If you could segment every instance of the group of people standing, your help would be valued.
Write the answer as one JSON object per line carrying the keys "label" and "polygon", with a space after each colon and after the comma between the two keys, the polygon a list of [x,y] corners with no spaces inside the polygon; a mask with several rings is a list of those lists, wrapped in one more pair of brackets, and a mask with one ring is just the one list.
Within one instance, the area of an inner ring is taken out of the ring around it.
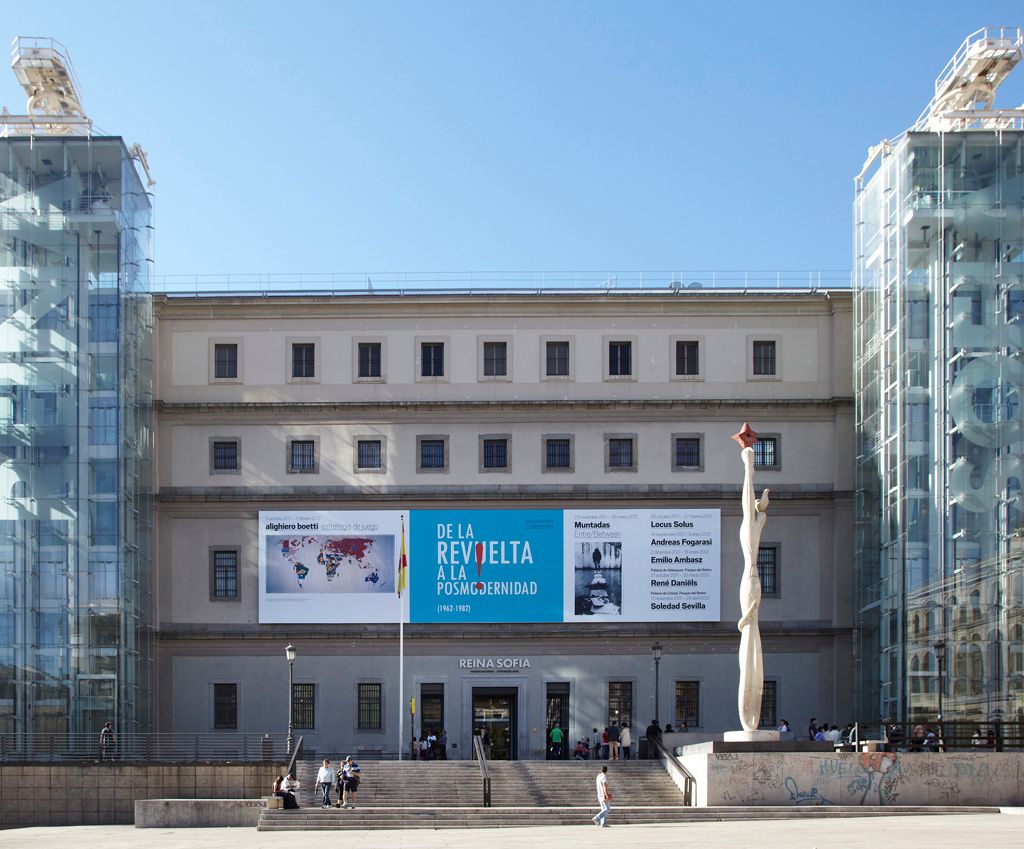
{"label": "group of people standing", "polygon": [[[628,725],[624,723],[620,726],[618,721],[614,721],[602,731],[595,727],[590,736],[577,740],[573,754],[575,760],[599,759],[608,760],[630,759],[632,754],[632,734]],[[562,748],[563,732],[556,726],[550,730],[551,754],[554,759],[562,758]]]}
{"label": "group of people standing", "polygon": [[[595,727],[590,736],[577,740],[573,753],[574,760],[629,760],[633,755],[633,735],[628,723],[613,722],[602,731]],[[563,733],[558,726],[553,726],[549,733],[551,758],[557,759],[562,756],[562,745]],[[657,720],[652,720],[644,734],[649,740],[660,739],[663,733],[674,733],[675,729],[669,723],[663,730]],[[653,742],[649,750],[649,757],[653,757]]]}
{"label": "group of people standing", "polygon": [[[344,759],[337,770],[332,770],[329,759],[324,759],[316,777],[316,786],[321,794],[321,807],[328,808],[332,805],[330,796],[332,788],[336,788],[339,801],[332,806],[341,808],[355,808],[360,780],[360,768],[350,755]],[[295,809],[299,807],[296,795],[300,785],[291,772],[286,776],[278,776],[273,785],[273,795],[283,798],[283,808],[288,809]]]}
{"label": "group of people standing", "polygon": [[411,741],[410,754],[413,760],[418,758],[425,761],[432,760],[447,760],[448,735],[446,730],[442,730],[440,737],[432,732],[423,736],[418,740],[414,735]]}
{"label": "group of people standing", "polygon": [[331,769],[329,759],[324,759],[317,775],[317,784],[322,793],[322,800],[321,807],[328,808],[332,806],[330,795],[332,787],[337,788],[338,800],[334,807],[355,809],[360,778],[360,766],[349,756],[341,762],[340,766],[336,771]]}

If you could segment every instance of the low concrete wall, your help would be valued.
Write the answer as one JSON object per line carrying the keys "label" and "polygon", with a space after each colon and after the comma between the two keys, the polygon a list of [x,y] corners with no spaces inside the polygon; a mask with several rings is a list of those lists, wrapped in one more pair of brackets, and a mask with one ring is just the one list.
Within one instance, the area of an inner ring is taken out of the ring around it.
{"label": "low concrete wall", "polygon": [[136,828],[245,827],[255,827],[266,804],[265,799],[156,799],[136,801],[134,807],[134,821]]}
{"label": "low concrete wall", "polygon": [[133,765],[118,763],[65,763],[48,765],[30,764],[0,764],[0,828],[51,825],[129,824],[133,822],[135,801],[147,799],[257,799],[269,793],[274,780],[284,769],[283,765],[262,764],[230,765],[163,764],[157,765]]}
{"label": "low concrete wall", "polygon": [[697,806],[802,805],[963,805],[1024,806],[1024,753],[968,752],[934,753],[789,753],[685,752],[678,758],[697,780]]}

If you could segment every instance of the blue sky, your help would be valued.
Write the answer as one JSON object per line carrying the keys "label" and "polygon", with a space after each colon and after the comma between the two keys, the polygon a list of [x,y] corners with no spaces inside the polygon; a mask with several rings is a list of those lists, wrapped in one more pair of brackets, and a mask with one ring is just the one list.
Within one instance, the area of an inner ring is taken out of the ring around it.
{"label": "blue sky", "polygon": [[[934,78],[966,34],[986,24],[1024,25],[1021,3],[862,2],[858,3],[521,2],[199,2],[127,3],[5,0],[2,36],[54,36],[68,47],[83,89],[84,106],[99,127],[146,148],[156,180],[157,274],[185,274],[412,271],[847,269],[850,265],[852,182],[870,145],[897,134],[913,121],[930,97]],[[25,100],[11,72],[0,72],[0,103],[21,114]],[[1001,88],[997,104],[1009,107],[1024,103],[1024,67]]]}

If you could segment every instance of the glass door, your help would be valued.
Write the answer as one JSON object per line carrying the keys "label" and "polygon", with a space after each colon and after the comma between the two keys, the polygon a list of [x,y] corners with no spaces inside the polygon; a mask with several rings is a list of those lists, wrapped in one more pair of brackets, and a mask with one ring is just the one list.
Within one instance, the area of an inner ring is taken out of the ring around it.
{"label": "glass door", "polygon": [[482,736],[488,758],[494,760],[512,760],[516,758],[516,720],[515,709],[517,694],[515,688],[508,690],[500,690],[496,688],[476,688],[473,693],[473,730],[475,735]]}

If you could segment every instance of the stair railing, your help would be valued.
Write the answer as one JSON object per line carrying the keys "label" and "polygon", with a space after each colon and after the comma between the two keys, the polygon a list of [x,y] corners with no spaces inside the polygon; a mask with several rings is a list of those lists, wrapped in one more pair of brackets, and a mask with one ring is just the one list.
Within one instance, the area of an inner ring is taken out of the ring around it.
{"label": "stair railing", "polygon": [[300,736],[294,747],[293,753],[286,772],[286,775],[290,775],[294,772],[297,760],[301,758],[303,751],[303,736]]}
{"label": "stair railing", "polygon": [[682,780],[683,800],[683,805],[688,807],[695,805],[696,791],[696,779],[679,761],[673,752],[666,747],[660,737],[648,738],[649,746],[653,747],[656,756],[661,760],[663,764],[667,764],[676,771]]}
{"label": "stair railing", "polygon": [[474,734],[473,741],[474,754],[479,764],[482,783],[483,801],[483,807],[491,807],[491,778],[487,762],[486,752],[482,737]]}

